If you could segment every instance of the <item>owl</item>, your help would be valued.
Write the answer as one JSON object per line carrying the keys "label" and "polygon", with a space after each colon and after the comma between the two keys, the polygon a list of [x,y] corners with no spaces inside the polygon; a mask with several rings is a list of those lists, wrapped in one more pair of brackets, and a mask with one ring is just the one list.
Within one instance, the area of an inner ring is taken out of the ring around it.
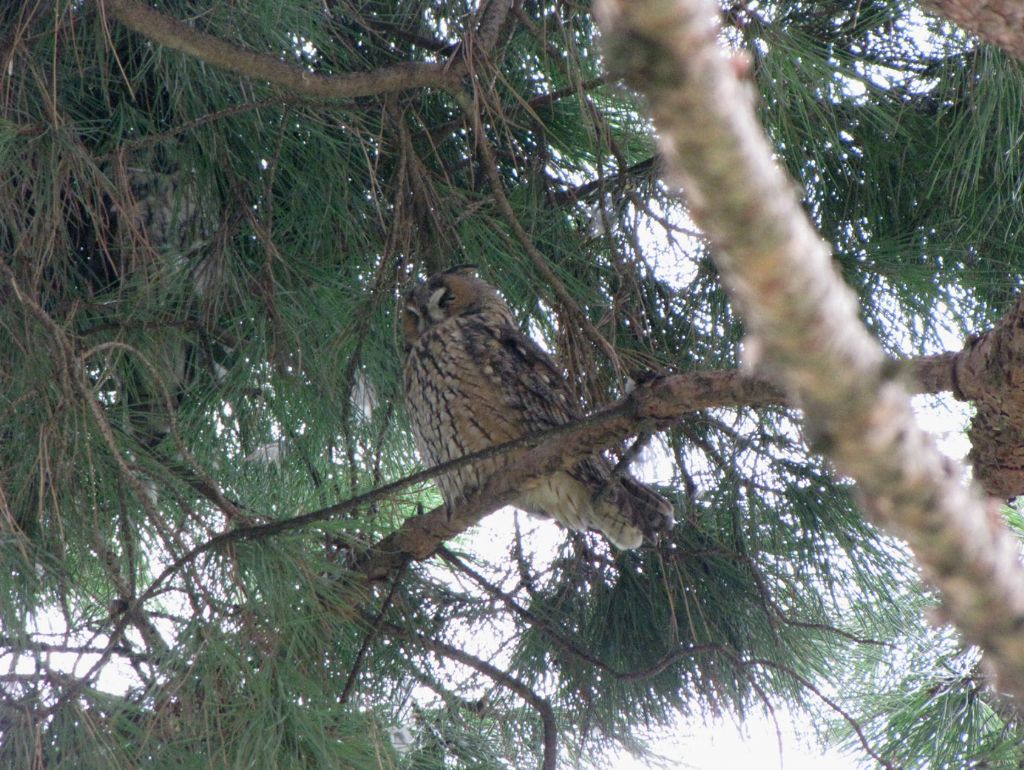
{"label": "owl", "polygon": [[[493,286],[477,277],[473,268],[460,267],[434,275],[411,290],[404,304],[405,358],[403,375],[406,400],[417,447],[425,464],[435,465],[577,419],[580,414],[558,368],[546,352],[520,331],[510,310]],[[526,484],[512,504],[530,514],[553,518],[573,531],[599,530],[618,548],[636,548],[646,535],[652,539],[673,526],[673,509],[668,500],[626,474],[612,474],[612,464],[602,456],[594,456],[569,469]],[[438,484],[449,507],[471,494],[510,462],[508,454],[483,459],[440,475]]]}

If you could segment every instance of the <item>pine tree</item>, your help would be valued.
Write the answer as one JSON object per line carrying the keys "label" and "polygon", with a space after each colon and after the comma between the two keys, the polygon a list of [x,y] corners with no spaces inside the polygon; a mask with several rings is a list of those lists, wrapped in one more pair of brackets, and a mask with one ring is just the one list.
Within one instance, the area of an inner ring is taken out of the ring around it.
{"label": "pine tree", "polygon": [[[0,6],[0,559],[0,768],[231,767],[469,768],[595,765],[621,747],[641,754],[649,730],[715,714],[806,710],[821,719],[822,734],[883,767],[1020,767],[1020,716],[992,683],[975,648],[933,619],[942,613],[904,545],[866,521],[853,484],[807,446],[798,413],[774,385],[738,372],[744,332],[705,242],[669,183],[643,100],[608,72],[597,26],[587,3],[266,1],[29,0]],[[724,6],[725,42],[749,52],[749,79],[765,129],[877,339],[930,394],[952,390],[978,404],[972,436],[976,475],[1001,498],[1016,494],[999,458],[1016,447],[1011,424],[991,427],[984,386],[954,379],[948,338],[1010,328],[1019,316],[1023,73],[1012,57],[903,2],[767,2]],[[600,538],[519,519],[492,544],[462,531],[489,511],[486,498],[450,519],[413,449],[401,393],[400,297],[426,274],[467,262],[502,289],[525,331],[553,352],[586,410],[606,410],[574,448],[551,438],[547,463],[599,446],[623,457],[652,430],[649,473],[676,507],[677,526],[664,542],[621,553]],[[666,410],[653,426],[626,409],[634,383]]]}

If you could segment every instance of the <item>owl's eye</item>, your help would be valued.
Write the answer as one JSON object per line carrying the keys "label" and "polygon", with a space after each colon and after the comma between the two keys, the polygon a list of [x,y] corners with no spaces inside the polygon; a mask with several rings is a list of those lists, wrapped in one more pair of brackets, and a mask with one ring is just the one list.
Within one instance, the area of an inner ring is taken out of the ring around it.
{"label": "owl's eye", "polygon": [[431,318],[436,321],[442,320],[445,316],[444,312],[451,304],[454,298],[454,294],[446,287],[440,287],[433,291],[427,304],[427,309]]}

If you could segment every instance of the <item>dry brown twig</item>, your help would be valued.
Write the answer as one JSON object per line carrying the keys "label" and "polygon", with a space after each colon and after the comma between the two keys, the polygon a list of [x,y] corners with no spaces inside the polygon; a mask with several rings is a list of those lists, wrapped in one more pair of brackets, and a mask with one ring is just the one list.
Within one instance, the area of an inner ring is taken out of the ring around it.
{"label": "dry brown twig", "polygon": [[1019,559],[1019,542],[1001,522],[998,503],[963,481],[963,469],[940,454],[929,435],[916,426],[906,388],[893,377],[881,349],[857,318],[856,299],[832,267],[829,247],[820,239],[801,207],[794,184],[772,160],[772,152],[729,58],[718,46],[717,6],[710,0],[604,0],[597,6],[612,65],[646,95],[658,130],[669,176],[684,189],[693,218],[709,238],[721,275],[749,328],[748,345],[805,413],[807,433],[842,473],[855,478],[874,520],[907,541],[929,580],[940,589],[949,615],[971,643],[978,644],[998,673],[998,685],[1024,702],[1024,568]]}

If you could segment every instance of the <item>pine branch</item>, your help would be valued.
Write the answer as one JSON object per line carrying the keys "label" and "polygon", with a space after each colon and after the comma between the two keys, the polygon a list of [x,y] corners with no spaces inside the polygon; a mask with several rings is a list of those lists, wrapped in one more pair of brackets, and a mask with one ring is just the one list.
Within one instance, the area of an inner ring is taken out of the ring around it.
{"label": "pine branch", "polygon": [[[420,560],[430,557],[442,543],[469,528],[488,514],[510,501],[525,482],[573,465],[585,457],[617,444],[647,425],[665,427],[686,412],[723,405],[721,398],[731,391],[753,400],[766,386],[749,382],[737,372],[707,372],[660,378],[644,384],[627,397],[580,420],[488,448],[391,482],[371,491],[312,512],[268,523],[234,527],[193,547],[167,566],[135,601],[139,605],[156,595],[167,580],[201,555],[241,541],[263,539],[319,523],[390,498],[405,488],[480,460],[530,448],[510,463],[509,472],[494,478],[453,511],[443,505],[411,519],[357,558],[352,568],[372,580],[384,579],[410,558]],[[713,386],[717,381],[727,386],[715,393]]]}
{"label": "pine branch", "polygon": [[198,31],[175,19],[136,0],[101,0],[101,8],[123,25],[161,45],[246,77],[266,81],[296,94],[317,99],[348,99],[420,88],[455,89],[466,66],[461,62],[446,63],[409,62],[392,65],[365,72],[330,75],[315,73],[272,56],[243,48],[209,34]]}
{"label": "pine branch", "polygon": [[[620,443],[648,425],[662,430],[687,413],[712,408],[761,407],[785,404],[781,391],[770,383],[733,369],[666,376],[641,385],[629,396],[585,418],[480,451],[407,476],[362,494],[308,513],[263,524],[241,526],[222,532],[190,549],[165,568],[136,601],[141,604],[156,595],[165,581],[201,555],[240,541],[263,539],[306,527],[344,515],[393,497],[404,489],[480,460],[528,448],[505,472],[451,511],[445,504],[405,521],[401,527],[358,556],[351,569],[362,573],[370,580],[386,579],[410,559],[423,560],[432,556],[443,543],[473,526],[490,513],[511,501],[525,482],[571,466],[586,457]],[[931,393],[951,389],[955,354],[947,353],[909,361],[908,369],[922,372],[927,385],[919,385],[914,392]]]}
{"label": "pine branch", "polygon": [[963,469],[940,454],[927,434],[915,425],[907,391],[889,375],[881,349],[858,320],[854,294],[837,277],[827,245],[818,237],[800,206],[793,183],[779,169],[736,74],[737,67],[718,50],[717,6],[706,0],[652,0],[643,3],[606,0],[599,6],[611,62],[648,96],[669,173],[685,189],[694,221],[708,234],[723,280],[748,324],[750,342],[804,409],[808,431],[841,471],[856,480],[875,519],[905,539],[946,602],[951,617],[970,642],[980,645],[999,674],[999,685],[1024,701],[1024,572],[1019,559],[1019,543],[1000,520],[997,500],[985,499],[976,488],[963,484]]}
{"label": "pine branch", "polygon": [[[656,676],[680,660],[705,655],[722,654],[739,668],[745,670],[756,667],[772,669],[782,672],[821,700],[851,727],[865,751],[887,770],[896,770],[894,766],[872,748],[858,721],[836,701],[828,696],[812,682],[789,666],[767,659],[742,658],[735,650],[720,644],[708,643],[689,645],[672,651],[647,668],[639,671],[622,672],[603,665],[598,666],[604,671],[623,681],[641,681]],[[554,720],[550,722],[550,733],[546,713],[550,706],[545,700],[510,675],[467,653],[444,643],[415,633],[388,622],[384,627],[393,634],[408,639],[433,652],[469,666],[519,695],[541,714],[544,726],[545,760],[544,768],[548,767],[549,748],[553,768],[557,748]]]}

